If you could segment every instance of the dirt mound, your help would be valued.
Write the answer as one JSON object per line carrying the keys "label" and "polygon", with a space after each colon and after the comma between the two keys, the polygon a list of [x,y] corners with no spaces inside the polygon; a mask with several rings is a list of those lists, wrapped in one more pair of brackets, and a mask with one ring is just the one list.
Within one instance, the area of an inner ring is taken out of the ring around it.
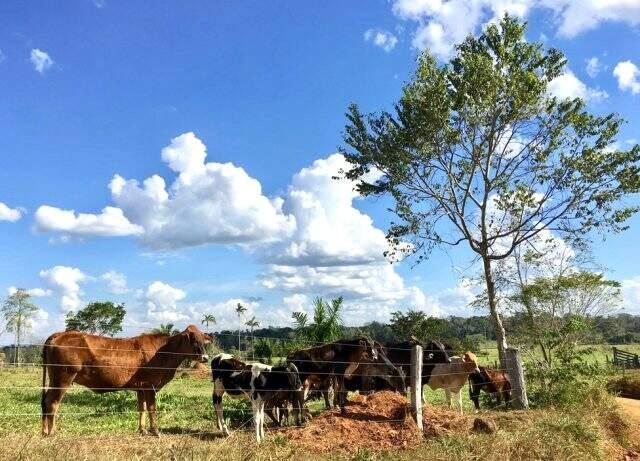
{"label": "dirt mound", "polygon": [[[387,390],[367,396],[354,395],[347,405],[345,414],[341,415],[338,409],[329,410],[314,418],[301,428],[294,427],[283,429],[283,434],[296,444],[314,452],[330,452],[334,451],[355,452],[362,447],[375,450],[389,450],[416,446],[419,442],[417,427],[410,416],[408,401],[401,395]],[[455,412],[427,407],[423,411],[425,436],[443,435],[462,428],[469,429],[470,423],[468,418],[459,416]]]}

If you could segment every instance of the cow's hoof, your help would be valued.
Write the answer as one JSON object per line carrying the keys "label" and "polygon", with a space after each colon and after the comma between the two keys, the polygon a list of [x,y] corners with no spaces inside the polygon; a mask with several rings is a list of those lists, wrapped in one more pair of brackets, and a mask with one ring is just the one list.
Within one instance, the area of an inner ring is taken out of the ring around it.
{"label": "cow's hoof", "polygon": [[139,435],[144,436],[148,435],[148,431],[145,429],[139,429],[138,432]]}
{"label": "cow's hoof", "polygon": [[151,429],[150,432],[151,435],[156,437],[160,437],[160,431],[157,429]]}

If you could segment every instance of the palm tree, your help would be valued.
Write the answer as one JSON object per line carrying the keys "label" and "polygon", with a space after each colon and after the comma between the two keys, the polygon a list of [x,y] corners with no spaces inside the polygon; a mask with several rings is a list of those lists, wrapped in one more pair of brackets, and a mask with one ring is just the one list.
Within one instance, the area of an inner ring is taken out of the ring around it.
{"label": "palm tree", "polygon": [[257,321],[255,316],[254,316],[246,322],[245,321],[245,325],[249,326],[251,334],[251,343],[252,357],[252,361],[254,358],[254,341],[253,334],[254,328],[260,326],[260,322]]}
{"label": "palm tree", "polygon": [[151,330],[151,332],[157,334],[174,335],[180,333],[179,329],[174,328],[174,324],[172,323],[168,323],[166,324],[162,324],[158,327]]}
{"label": "palm tree", "polygon": [[294,312],[292,315],[297,335],[307,340],[320,343],[333,341],[337,339],[341,336],[343,328],[343,322],[341,316],[343,297],[334,298],[330,304],[319,297],[314,300],[314,314],[312,323],[309,322],[309,318],[307,314],[303,312]]}
{"label": "palm tree", "polygon": [[208,328],[210,324],[214,324],[214,326],[217,322],[215,316],[211,314],[204,314],[201,321],[202,324],[206,324],[207,328]]}
{"label": "palm tree", "polygon": [[[244,314],[245,313],[247,309],[241,303],[237,303],[237,306],[235,311],[238,316],[239,321],[242,322],[242,314]],[[239,326],[238,333],[238,352],[240,352],[241,346],[241,333],[240,328]]]}
{"label": "palm tree", "polygon": [[22,336],[30,330],[31,326],[30,319],[34,316],[38,309],[35,305],[30,302],[30,295],[23,289],[18,289],[6,299],[1,310],[5,321],[7,332],[14,332],[14,364],[19,365],[20,348]]}

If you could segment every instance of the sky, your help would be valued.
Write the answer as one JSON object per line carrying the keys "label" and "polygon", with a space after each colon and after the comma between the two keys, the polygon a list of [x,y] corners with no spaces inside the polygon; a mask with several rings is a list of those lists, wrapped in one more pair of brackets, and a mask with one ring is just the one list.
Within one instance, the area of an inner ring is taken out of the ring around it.
{"label": "sky", "polygon": [[[98,299],[126,303],[125,334],[136,334],[163,323],[198,323],[204,312],[216,315],[218,329],[239,327],[234,308],[239,301],[264,325],[290,326],[292,311],[309,311],[314,296],[344,297],[347,324],[386,321],[393,310],[420,309],[432,315],[471,315],[472,288],[465,281],[472,255],[463,248],[436,252],[420,266],[409,260],[391,265],[383,257],[390,201],[358,197],[350,183],[331,179],[346,163],[339,153],[347,106],[354,101],[367,113],[391,108],[414,70],[418,53],[428,48],[442,63],[451,56],[453,45],[507,12],[528,21],[527,39],[563,50],[569,65],[549,90],[560,97],[583,97],[595,113],[617,112],[627,120],[616,144],[627,147],[640,140],[640,0],[406,0],[354,2],[217,2],[191,1],[122,2],[111,0],[73,0],[65,2],[1,2],[0,16],[0,295],[7,296],[18,287],[28,289],[39,309],[31,331],[34,341],[64,327],[64,316]],[[594,239],[594,256],[612,278],[623,282],[624,311],[640,314],[640,217],[634,217],[627,233]]]}

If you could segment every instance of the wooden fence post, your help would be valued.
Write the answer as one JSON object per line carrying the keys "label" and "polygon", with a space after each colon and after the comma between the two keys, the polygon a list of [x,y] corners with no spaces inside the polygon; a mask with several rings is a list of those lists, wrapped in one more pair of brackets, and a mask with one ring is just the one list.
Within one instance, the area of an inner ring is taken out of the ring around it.
{"label": "wooden fence post", "polygon": [[416,345],[412,348],[411,355],[411,402],[412,416],[413,416],[418,428],[420,439],[423,434],[422,401],[422,374],[423,350],[420,345]]}
{"label": "wooden fence post", "polygon": [[506,348],[506,361],[507,371],[511,380],[512,392],[512,403],[515,409],[528,409],[528,400],[526,392],[526,386],[524,372],[517,348]]}

